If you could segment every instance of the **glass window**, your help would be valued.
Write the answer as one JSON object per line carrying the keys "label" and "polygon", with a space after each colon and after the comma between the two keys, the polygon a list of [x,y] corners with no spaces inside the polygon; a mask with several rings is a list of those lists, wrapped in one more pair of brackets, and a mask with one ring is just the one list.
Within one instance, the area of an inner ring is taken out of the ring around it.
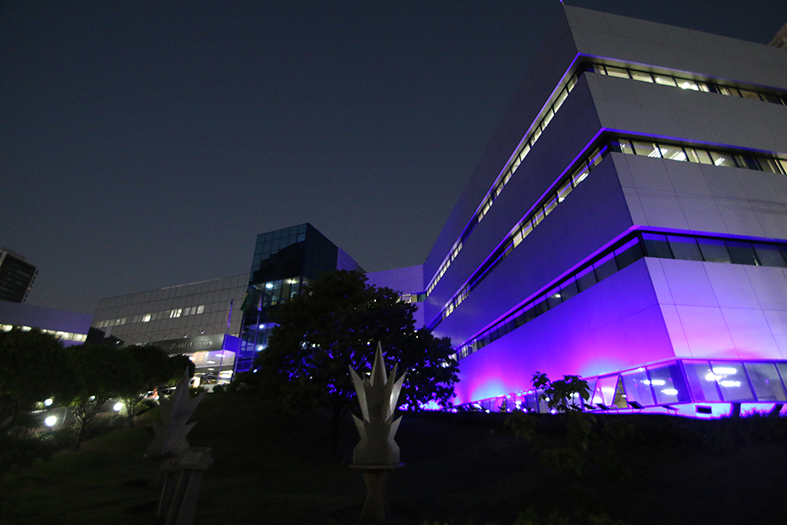
{"label": "glass window", "polygon": [[547,301],[545,296],[537,299],[534,303],[534,316],[538,316],[544,313],[549,309],[549,305]]}
{"label": "glass window", "polygon": [[710,262],[730,263],[731,261],[728,251],[723,241],[714,239],[698,238],[697,240],[704,260]]}
{"label": "glass window", "polygon": [[759,401],[787,401],[787,394],[774,364],[772,363],[745,363],[745,368],[752,386]]}
{"label": "glass window", "polygon": [[546,113],[543,119],[541,124],[542,128],[546,128],[552,119],[554,115],[554,111],[550,108]]}
{"label": "glass window", "polygon": [[522,234],[522,238],[523,240],[532,232],[533,228],[531,221],[527,221],[524,225],[523,223],[521,230]]}
{"label": "glass window", "polygon": [[699,88],[700,91],[706,92],[710,92],[708,85],[702,82],[697,82],[697,84]]}
{"label": "glass window", "polygon": [[522,239],[521,229],[517,231],[517,232],[513,237],[513,246],[516,247],[521,243]]}
{"label": "glass window", "polygon": [[638,81],[642,81],[652,83],[653,79],[650,73],[632,70],[630,72],[631,78]]}
{"label": "glass window", "polygon": [[530,140],[530,143],[534,145],[537,141],[540,136],[541,136],[542,132],[541,126],[539,124],[533,132],[532,136]]}
{"label": "glass window", "polygon": [[692,162],[704,164],[714,164],[708,152],[707,151],[691,148],[685,148],[686,153],[689,161]]}
{"label": "glass window", "polygon": [[782,174],[781,167],[779,163],[776,160],[767,158],[758,158],[758,163],[762,171],[773,173]]}
{"label": "glass window", "polygon": [[654,404],[654,401],[647,373],[643,367],[634,371],[622,374],[622,378],[626,395],[627,401],[638,403],[643,406],[650,406]]}
{"label": "glass window", "polygon": [[523,311],[519,311],[514,319],[514,328],[516,328],[520,327],[525,324],[526,321],[524,316],[524,312]]}
{"label": "glass window", "polygon": [[572,177],[572,185],[575,187],[584,180],[589,174],[589,169],[585,164],[578,169]]}
{"label": "glass window", "polygon": [[533,213],[532,220],[532,225],[534,229],[544,218],[543,212],[543,208],[539,208]]}
{"label": "glass window", "polygon": [[760,94],[761,98],[762,98],[767,101],[773,103],[780,104],[782,103],[780,98],[776,95],[761,93]]}
{"label": "glass window", "polygon": [[642,258],[643,255],[641,246],[638,238],[634,238],[619,248],[614,251],[618,269],[621,270],[634,262]]}
{"label": "glass window", "polygon": [[569,299],[579,293],[577,286],[577,282],[573,276],[569,281],[566,282],[561,285],[561,294],[564,301]]}
{"label": "glass window", "polygon": [[658,404],[681,403],[689,401],[688,392],[684,384],[680,369],[676,362],[665,366],[657,366],[648,369],[652,388]]}
{"label": "glass window", "polygon": [[759,95],[755,92],[741,89],[740,92],[741,96],[748,99],[760,101],[761,100]]}
{"label": "glass window", "polygon": [[763,266],[782,267],[787,267],[787,265],[777,245],[754,243],[753,246],[758,259]]}
{"label": "glass window", "polygon": [[594,264],[597,281],[599,282],[617,272],[617,265],[614,257],[614,253],[610,253]]}
{"label": "glass window", "polygon": [[703,401],[707,402],[714,401],[721,401],[721,397],[717,388],[716,377],[712,372],[710,365],[708,361],[683,361],[684,370],[692,393],[695,401]]}
{"label": "glass window", "polygon": [[563,299],[559,289],[555,288],[547,293],[547,297],[548,305],[549,309],[553,308],[561,303]]}
{"label": "glass window", "polygon": [[662,156],[656,144],[637,141],[632,141],[633,146],[636,154],[637,155],[659,158]]}
{"label": "glass window", "polygon": [[575,75],[571,77],[567,83],[566,89],[570,92],[572,91],[577,82],[577,76]]}
{"label": "glass window", "polygon": [[678,86],[683,89],[693,90],[697,91],[699,90],[699,86],[694,81],[682,79],[678,79]]}
{"label": "glass window", "polygon": [[623,383],[620,376],[618,374],[615,391],[613,399],[613,406],[620,408],[628,408],[627,403],[627,397],[624,390]]}
{"label": "glass window", "polygon": [[711,361],[712,372],[715,377],[724,400],[727,401],[750,401],[754,400],[753,394],[751,390],[741,362],[717,361]]}
{"label": "glass window", "polygon": [[664,75],[654,75],[655,82],[658,84],[670,86],[675,87],[677,86],[675,81],[672,77]]}
{"label": "glass window", "polygon": [[524,160],[531,148],[530,144],[529,142],[524,145],[522,150],[519,156],[520,160]]}
{"label": "glass window", "polygon": [[556,206],[558,201],[557,200],[557,195],[553,195],[547,202],[544,207],[544,208],[545,215],[548,215]]}
{"label": "glass window", "polygon": [[559,188],[557,193],[558,197],[558,202],[562,202],[566,197],[572,190],[571,182],[568,180]]}
{"label": "glass window", "polygon": [[536,314],[535,309],[532,304],[530,304],[524,308],[524,311],[523,316],[526,323],[529,322],[535,318]]}
{"label": "glass window", "polygon": [[703,261],[702,255],[697,245],[696,239],[691,237],[675,236],[669,235],[668,240],[673,253],[676,259],[686,260]]}
{"label": "glass window", "polygon": [[613,376],[599,377],[596,383],[591,402],[595,404],[602,404],[608,407],[612,407],[618,382],[618,375],[611,375]]}
{"label": "glass window", "polygon": [[684,152],[682,147],[666,145],[660,145],[659,147],[664,158],[672,160],[681,161],[687,161],[687,157]]}
{"label": "glass window", "polygon": [[725,241],[732,263],[736,264],[755,265],[759,265],[757,260],[751,243],[743,241]]}
{"label": "glass window", "polygon": [[672,260],[673,256],[665,234],[643,233],[642,235],[645,246],[645,250],[648,257],[668,258]]}
{"label": "glass window", "polygon": [[619,139],[612,142],[611,145],[613,151],[619,152],[627,154],[635,154],[631,145],[631,142],[625,139]]}
{"label": "glass window", "polygon": [[725,86],[716,86],[717,88],[718,93],[729,96],[733,95],[729,89]]}
{"label": "glass window", "polygon": [[578,289],[581,293],[586,290],[597,282],[594,271],[592,266],[583,270],[577,274],[576,279]]}
{"label": "glass window", "polygon": [[732,156],[727,154],[724,154],[716,152],[710,152],[714,165],[718,166],[735,167],[736,165]]}
{"label": "glass window", "polygon": [[603,146],[601,150],[595,150],[588,158],[588,164],[590,167],[594,167],[598,165],[601,161],[605,152],[607,151],[607,147]]}
{"label": "glass window", "polygon": [[625,69],[616,67],[606,66],[606,70],[608,75],[613,77],[624,78],[628,79],[629,77],[628,71]]}
{"label": "glass window", "polygon": [[562,90],[559,95],[553,106],[553,112],[557,112],[560,107],[567,97],[568,96],[568,92],[566,90]]}

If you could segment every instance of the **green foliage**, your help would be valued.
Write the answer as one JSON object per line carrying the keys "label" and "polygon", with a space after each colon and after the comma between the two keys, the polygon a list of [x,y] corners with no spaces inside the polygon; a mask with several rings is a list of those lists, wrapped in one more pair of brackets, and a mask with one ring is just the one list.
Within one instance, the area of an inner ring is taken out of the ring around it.
{"label": "green foliage", "polygon": [[[637,428],[635,420],[625,419],[602,421],[592,414],[583,411],[578,398],[588,400],[590,396],[587,382],[576,376],[564,376],[564,380],[550,381],[544,373],[533,374],[533,386],[543,391],[542,397],[547,403],[550,409],[558,412],[558,416],[527,414],[520,411],[514,412],[505,423],[519,437],[523,437],[532,443],[542,470],[559,475],[561,490],[571,490],[580,505],[577,516],[569,518],[552,515],[547,518],[532,519],[520,516],[521,524],[584,523],[612,524],[617,523],[604,514],[595,514],[583,506],[600,501],[598,491],[614,495],[613,487],[631,478],[634,474],[633,469],[624,461],[625,449],[641,442],[642,436]],[[544,432],[545,418],[550,418],[552,434]],[[557,423],[558,433],[553,432]]]}
{"label": "green foliage", "polygon": [[578,376],[566,375],[562,380],[550,381],[545,373],[536,372],[532,378],[533,385],[538,390],[543,390],[541,398],[547,401],[548,407],[556,410],[560,412],[583,412],[582,404],[578,401],[580,397],[585,401],[589,400],[590,396],[589,386],[587,381]]}
{"label": "green foliage", "polygon": [[188,370],[188,374],[190,378],[194,376],[196,366],[192,360],[187,356],[181,354],[177,355],[169,356],[169,362],[170,378],[165,384],[168,386],[175,386],[182,377],[185,371]]}
{"label": "green foliage", "polygon": [[131,354],[126,350],[85,344],[67,348],[65,353],[68,357],[72,374],[73,392],[70,405],[73,413],[80,425],[74,448],[78,449],[83,438],[85,428],[93,419],[101,406],[109,400],[116,397],[127,398],[138,394],[143,383],[141,371]]}
{"label": "green foliage", "polygon": [[53,336],[43,333],[38,330],[25,331],[15,328],[8,332],[0,332],[0,409],[0,433],[8,432],[17,425],[21,416],[33,409],[36,403],[41,402],[48,398],[62,399],[68,396],[69,390],[68,363],[61,343]]}
{"label": "green foliage", "polygon": [[7,332],[0,332],[0,418],[0,476],[14,476],[13,471],[30,465],[36,459],[47,459],[57,448],[32,431],[38,424],[29,413],[45,399],[51,398],[66,403],[70,395],[69,368],[63,347],[55,337],[37,330],[24,331],[15,328]]}
{"label": "green foliage", "polygon": [[370,370],[378,340],[382,345],[388,366],[398,362],[398,373],[407,372],[407,377],[402,393],[404,401],[415,410],[420,403],[435,401],[444,405],[449,403],[458,372],[449,340],[435,338],[428,330],[415,330],[414,306],[401,301],[398,294],[390,289],[367,285],[365,276],[359,272],[336,271],[323,274],[302,293],[272,311],[272,316],[277,325],[273,330],[268,348],[255,360],[255,378],[266,398],[289,410],[300,410],[322,405],[330,407],[338,419],[352,407],[355,394],[349,371],[350,366],[358,371]]}

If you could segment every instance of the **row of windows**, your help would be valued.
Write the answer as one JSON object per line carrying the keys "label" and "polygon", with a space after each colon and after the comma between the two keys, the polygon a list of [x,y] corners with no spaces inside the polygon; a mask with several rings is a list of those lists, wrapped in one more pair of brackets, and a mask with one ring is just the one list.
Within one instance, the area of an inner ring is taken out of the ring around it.
{"label": "row of windows", "polygon": [[296,277],[294,278],[281,279],[257,284],[252,286],[255,296],[253,299],[254,303],[248,306],[261,310],[274,306],[291,298],[298,294],[302,287],[308,284],[308,278]]}
{"label": "row of windows", "polygon": [[729,150],[720,150],[640,140],[604,137],[604,145],[595,150],[561,181],[556,190],[545,197],[534,210],[519,222],[482,266],[478,268],[430,324],[432,330],[448,316],[465,300],[472,290],[530,234],[540,222],[582,182],[610,151],[684,162],[693,162],[724,167],[733,167],[774,173],[787,174],[787,160],[780,158],[754,154],[750,152],[736,152]]}
{"label": "row of windows", "polygon": [[569,78],[564,88],[559,91],[553,104],[548,107],[543,117],[523,139],[516,153],[493,185],[491,190],[487,194],[478,209],[441,265],[427,289],[427,296],[434,289],[462,248],[464,242],[487,213],[508,182],[544,131],[577,83],[580,72]]}
{"label": "row of windows", "polygon": [[[577,396],[575,403],[591,410],[636,409],[685,403],[738,402],[787,402],[787,361],[751,361],[689,360],[683,359],[588,379],[591,395],[587,403]],[[548,411],[547,402],[541,398],[542,391],[529,391],[483,400],[477,403],[489,410],[510,410],[515,408],[544,413]],[[712,414],[711,407],[697,406],[696,413]]]}
{"label": "row of windows", "polygon": [[[461,235],[437,271],[427,289],[427,295],[432,292],[462,248],[463,244],[478,223],[488,211],[511,177],[572,90],[580,75],[586,71],[611,76],[685,89],[733,96],[783,105],[787,105],[787,96],[748,89],[741,89],[731,85],[726,85],[708,81],[704,82],[678,75],[654,73],[635,69],[609,66],[599,63],[592,63],[583,66],[574,76],[570,77],[564,89],[560,90],[554,103],[550,106],[542,120],[535,126],[530,135],[525,137],[513,160],[503,171],[503,175],[495,182],[476,213],[465,228]],[[710,163],[743,167],[748,167],[733,159],[716,160],[723,154],[719,153]],[[686,158],[662,157],[705,163],[704,160],[694,160],[686,154]],[[784,173],[787,169],[783,164],[780,172],[776,167],[764,170]]]}
{"label": "row of windows", "polygon": [[756,362],[689,360],[680,360],[672,363],[639,368],[635,370],[598,378],[590,384],[593,394],[590,400],[592,408],[623,408],[693,402],[787,402],[787,392],[783,382],[787,377],[787,362]]}
{"label": "row of windows", "polygon": [[[43,333],[49,334],[55,336],[57,339],[71,341],[82,342],[86,341],[87,335],[83,334],[69,332],[44,329],[38,329]],[[14,328],[14,325],[0,324],[0,331],[8,332]],[[34,328],[27,326],[15,326],[23,331],[30,331]]]}
{"label": "row of windows", "polygon": [[402,293],[401,298],[402,302],[413,304],[420,302],[426,301],[426,293]]}
{"label": "row of windows", "polygon": [[601,150],[595,150],[563,183],[556,192],[551,195],[518,223],[481,267],[480,265],[465,284],[445,306],[429,328],[433,328],[452,313],[456,309],[496,266],[502,262],[554,209],[580,183],[586,179],[592,169],[600,163],[607,153],[608,149],[605,145]]}
{"label": "row of windows", "polygon": [[708,81],[699,81],[683,76],[655,73],[635,69],[610,66],[598,63],[587,65],[587,71],[614,77],[622,78],[668,86],[689,90],[707,92],[773,103],[781,105],[787,105],[787,97],[779,94],[762,92],[758,90],[742,89],[730,85],[726,85]]}
{"label": "row of windows", "polygon": [[753,154],[749,152],[734,152],[696,147],[685,146],[677,144],[657,143],[650,141],[619,139],[610,141],[611,150],[632,155],[645,156],[653,158],[661,158],[683,162],[697,163],[722,167],[732,167],[783,174],[787,174],[787,160],[780,158]]}
{"label": "row of windows", "polygon": [[[145,323],[158,320],[178,318],[193,315],[199,315],[205,312],[205,304],[201,305],[184,308],[176,308],[138,315],[132,317],[130,323]],[[127,324],[128,317],[123,317],[99,321],[97,328],[118,326]]]}
{"label": "row of windows", "polygon": [[787,244],[753,242],[740,240],[644,232],[637,232],[633,237],[619,243],[546,291],[538,292],[533,299],[498,323],[457,349],[457,358],[462,359],[587,289],[643,257],[650,257],[787,268]]}

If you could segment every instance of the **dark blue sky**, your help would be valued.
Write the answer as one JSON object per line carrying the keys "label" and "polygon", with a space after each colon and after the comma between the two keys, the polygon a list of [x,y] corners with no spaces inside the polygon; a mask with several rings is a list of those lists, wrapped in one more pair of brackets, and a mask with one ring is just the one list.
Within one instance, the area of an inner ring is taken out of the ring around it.
{"label": "dark blue sky", "polygon": [[[349,1],[70,1],[0,0],[0,244],[21,254],[40,269],[28,303],[91,312],[99,298],[249,271],[256,233],[309,221],[371,271],[421,264],[514,93],[546,26],[539,21],[555,0],[387,2]],[[637,2],[618,0],[567,0],[571,4],[766,43],[787,20],[787,3],[773,0],[728,1],[712,0]]]}

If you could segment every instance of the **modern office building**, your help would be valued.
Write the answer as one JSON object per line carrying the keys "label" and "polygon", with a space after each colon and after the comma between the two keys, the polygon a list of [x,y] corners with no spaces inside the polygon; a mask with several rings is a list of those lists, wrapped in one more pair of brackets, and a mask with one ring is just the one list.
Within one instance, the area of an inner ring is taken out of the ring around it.
{"label": "modern office building", "polygon": [[197,373],[213,376],[217,379],[230,379],[239,345],[238,335],[242,317],[240,309],[248,283],[248,275],[243,274],[101,299],[96,308],[87,342],[94,344],[128,345],[135,344],[155,344],[172,355],[186,354],[191,356],[197,367]]}
{"label": "modern office building", "polygon": [[0,247],[0,301],[9,301],[19,303],[25,302],[37,274],[37,267],[26,261],[24,257],[4,248]]}
{"label": "modern office building", "polygon": [[519,404],[536,408],[530,380],[537,370],[555,378],[568,374],[589,378],[593,394],[589,408],[665,412],[708,417],[736,411],[779,409],[787,399],[787,54],[786,50],[690,30],[567,6],[556,6],[553,27],[510,110],[484,154],[423,266],[427,297],[423,306],[426,322],[437,335],[451,337],[461,363],[457,403],[481,402],[488,407]]}

